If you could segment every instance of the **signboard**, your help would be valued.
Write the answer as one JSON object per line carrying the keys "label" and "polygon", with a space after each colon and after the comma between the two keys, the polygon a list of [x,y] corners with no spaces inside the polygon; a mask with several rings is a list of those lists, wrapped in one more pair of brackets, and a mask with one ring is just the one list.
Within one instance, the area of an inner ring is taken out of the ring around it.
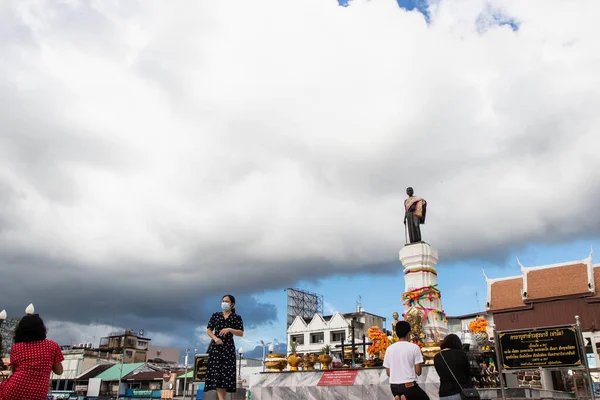
{"label": "signboard", "polygon": [[196,355],[194,366],[194,373],[193,378],[194,382],[205,382],[206,375],[208,362],[208,354],[203,354],[201,355]]}
{"label": "signboard", "polygon": [[153,391],[151,390],[143,390],[135,389],[133,390],[132,391],[132,396],[135,397],[151,397],[153,393]]}
{"label": "signboard", "polygon": [[539,328],[526,330],[497,332],[497,338],[500,352],[499,357],[503,369],[508,370],[538,368],[552,368],[582,366],[583,362],[578,332],[574,326],[561,326],[563,327]]}
{"label": "signboard", "polygon": [[88,386],[86,385],[79,385],[75,386],[75,391],[78,392],[86,392],[88,390]]}
{"label": "signboard", "polygon": [[353,369],[348,369],[346,370],[334,370],[324,371],[322,376],[318,383],[318,386],[349,386],[353,385],[359,370]]}

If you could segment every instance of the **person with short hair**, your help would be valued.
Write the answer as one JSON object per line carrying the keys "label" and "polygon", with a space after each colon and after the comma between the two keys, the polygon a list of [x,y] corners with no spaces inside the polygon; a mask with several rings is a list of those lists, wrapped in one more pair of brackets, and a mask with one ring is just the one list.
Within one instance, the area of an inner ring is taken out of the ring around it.
{"label": "person with short hair", "polygon": [[416,381],[422,372],[423,358],[420,347],[409,341],[411,326],[407,321],[398,321],[395,326],[395,330],[399,341],[388,347],[386,351],[383,364],[386,369],[392,393],[395,400],[429,400],[428,395],[419,386]]}
{"label": "person with short hair", "polygon": [[17,325],[14,336],[14,343],[11,349],[10,358],[10,367],[13,375],[0,383],[0,400],[47,400],[51,371],[60,376],[63,372],[62,362],[64,358],[61,349],[56,342],[46,339],[47,329],[38,314],[24,316]]}
{"label": "person with short hair", "polygon": [[[461,387],[472,388],[473,386],[471,381],[470,366],[466,353],[462,349],[462,344],[460,338],[455,334],[448,334],[442,342],[440,353],[436,354],[434,358],[434,366],[440,378],[440,384],[439,393],[440,399],[447,400],[461,400]],[[457,379],[461,386],[456,383]],[[456,378],[452,377],[452,372]]]}

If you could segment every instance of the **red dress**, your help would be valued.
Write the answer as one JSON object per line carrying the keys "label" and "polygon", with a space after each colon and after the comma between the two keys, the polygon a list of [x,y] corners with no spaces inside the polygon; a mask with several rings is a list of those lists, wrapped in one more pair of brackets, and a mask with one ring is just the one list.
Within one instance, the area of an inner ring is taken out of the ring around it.
{"label": "red dress", "polygon": [[41,341],[16,343],[11,347],[10,361],[13,373],[9,378],[0,383],[0,400],[46,400],[47,398],[50,386],[50,377],[52,370],[54,364],[61,362],[65,359],[59,346],[56,342],[47,339]]}

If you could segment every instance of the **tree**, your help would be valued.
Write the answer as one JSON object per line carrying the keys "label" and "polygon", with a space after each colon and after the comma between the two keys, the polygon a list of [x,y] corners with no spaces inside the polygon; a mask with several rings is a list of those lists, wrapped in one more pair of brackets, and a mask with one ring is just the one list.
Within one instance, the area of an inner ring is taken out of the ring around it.
{"label": "tree", "polygon": [[7,354],[10,354],[10,350],[12,346],[14,332],[19,321],[19,319],[8,317],[0,326],[0,358]]}

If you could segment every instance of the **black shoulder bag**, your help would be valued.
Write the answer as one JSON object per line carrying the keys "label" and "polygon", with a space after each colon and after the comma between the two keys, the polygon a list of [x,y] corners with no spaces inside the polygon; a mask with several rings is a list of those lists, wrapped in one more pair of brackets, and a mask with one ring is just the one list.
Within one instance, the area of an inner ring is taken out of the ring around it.
{"label": "black shoulder bag", "polygon": [[453,372],[451,368],[450,368],[441,351],[440,350],[440,355],[442,359],[446,365],[451,374],[461,390],[460,394],[462,400],[481,400],[481,398],[479,392],[474,388],[463,388],[460,384]]}

